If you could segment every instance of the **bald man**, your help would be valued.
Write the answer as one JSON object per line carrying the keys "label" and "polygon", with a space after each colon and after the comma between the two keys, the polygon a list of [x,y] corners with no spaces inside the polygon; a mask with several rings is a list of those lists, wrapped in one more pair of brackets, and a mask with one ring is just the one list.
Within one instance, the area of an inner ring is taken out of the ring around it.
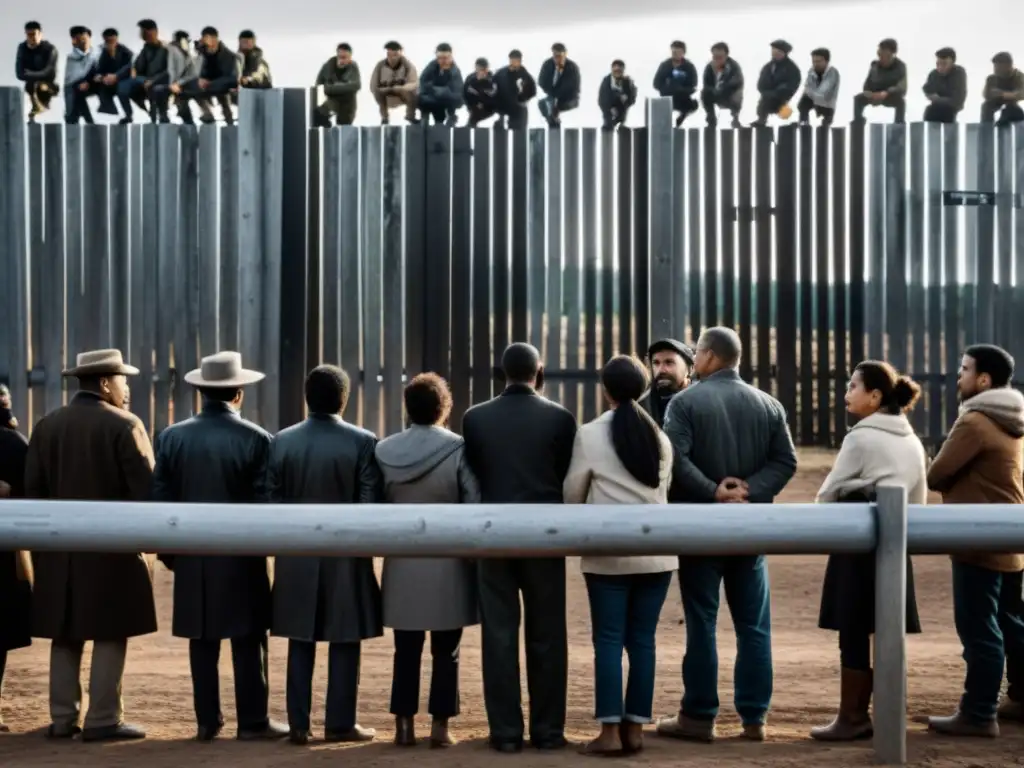
{"label": "bald man", "polygon": [[[693,368],[701,382],[670,400],[663,426],[676,451],[676,478],[683,503],[771,503],[796,472],[797,460],[783,407],[776,399],[742,381],[737,370],[742,352],[740,340],[732,329],[717,327],[705,330],[698,341]],[[680,557],[679,578],[687,632],[683,671],[684,694],[678,715],[658,723],[658,734],[675,738],[709,742],[715,740],[715,721],[719,711],[716,627],[723,581],[737,636],[734,700],[743,725],[743,737],[762,742],[773,688],[769,587],[765,556],[756,556]]]}

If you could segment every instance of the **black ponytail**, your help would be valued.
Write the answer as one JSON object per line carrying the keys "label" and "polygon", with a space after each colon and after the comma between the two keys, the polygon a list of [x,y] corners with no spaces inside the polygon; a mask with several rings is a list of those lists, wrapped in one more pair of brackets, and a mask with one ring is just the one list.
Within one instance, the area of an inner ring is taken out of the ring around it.
{"label": "black ponytail", "polygon": [[611,421],[611,434],[613,446],[619,459],[634,478],[648,487],[657,488],[660,483],[661,453],[660,429],[648,413],[637,402],[649,385],[649,377],[646,369],[636,358],[620,355],[611,359],[602,370],[601,377],[602,385],[609,398],[617,404]]}

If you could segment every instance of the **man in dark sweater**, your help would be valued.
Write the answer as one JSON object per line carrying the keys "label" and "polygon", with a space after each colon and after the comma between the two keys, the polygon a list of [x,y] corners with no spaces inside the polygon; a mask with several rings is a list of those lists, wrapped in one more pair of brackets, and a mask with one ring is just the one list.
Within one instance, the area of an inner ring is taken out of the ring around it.
{"label": "man in dark sweater", "polygon": [[771,45],[771,60],[762,68],[758,82],[758,89],[760,96],[757,108],[757,119],[753,126],[765,126],[769,116],[777,113],[792,100],[800,86],[801,74],[799,67],[789,57],[792,47],[786,40],[775,40]]}
{"label": "man in dark sweater", "polygon": [[604,78],[599,89],[599,107],[602,113],[604,130],[612,130],[617,126],[625,123],[629,110],[636,103],[638,92],[635,82],[625,74],[625,63],[621,60],[616,60],[612,62],[611,73]]}
{"label": "man in dark sweater", "polygon": [[645,408],[659,426],[663,426],[669,402],[675,395],[689,386],[691,369],[694,363],[694,352],[688,345],[674,339],[665,338],[655,342],[648,348],[648,359],[652,373],[652,387],[638,401],[641,406]]}
{"label": "man in dark sweater", "polygon": [[992,123],[999,113],[998,125],[1006,125],[1024,121],[1024,112],[1018,103],[1024,99],[1024,74],[1014,67],[1012,55],[1007,52],[999,52],[992,58],[993,72],[986,80],[983,96],[984,100],[981,110],[981,123]]}
{"label": "man in dark sweater", "polygon": [[124,116],[119,123],[128,124],[132,122],[133,111],[130,99],[127,95],[118,93],[118,84],[131,77],[131,72],[134,55],[130,49],[119,42],[119,32],[112,27],[103,31],[103,49],[99,56],[92,78],[92,89],[98,96],[100,105],[97,111],[102,114],[118,115],[114,97],[117,94]]}
{"label": "man in dark sweater", "polygon": [[522,53],[517,49],[513,49],[509,54],[507,66],[498,70],[494,79],[498,89],[498,111],[501,116],[499,122],[504,122],[507,117],[507,128],[511,130],[527,128],[528,114],[526,104],[537,95],[537,85],[533,77],[522,63]]}
{"label": "man in dark sweater", "polygon": [[878,59],[871,64],[862,92],[854,96],[854,123],[864,123],[863,113],[866,106],[882,106],[894,109],[895,113],[894,123],[905,123],[905,99],[907,88],[907,70],[903,61],[897,57],[898,45],[894,39],[889,38],[881,41],[877,50]]}
{"label": "man in dark sweater", "polygon": [[15,70],[17,79],[25,83],[24,89],[30,100],[29,122],[34,122],[36,117],[49,109],[50,101],[60,90],[56,81],[59,55],[55,45],[43,39],[41,25],[35,21],[29,21],[24,28],[26,40],[17,49]]}
{"label": "man in dark sweater", "polygon": [[129,77],[118,83],[118,95],[129,97],[139,107],[150,114],[151,119],[155,122],[158,116],[156,105],[148,102],[152,102],[152,90],[155,86],[168,84],[169,78],[169,50],[159,38],[159,31],[156,22],[151,19],[143,19],[138,24],[141,38],[144,44],[134,62]]}
{"label": "man in dark sweater", "polygon": [[538,106],[549,127],[556,128],[561,126],[561,114],[578,107],[581,84],[580,67],[573,61],[568,59],[566,45],[556,42],[552,47],[552,56],[543,64],[538,77],[538,85],[545,94],[545,98],[541,99]]}
{"label": "man in dark sweater", "polygon": [[[225,123],[229,125],[234,124],[229,93],[238,88],[241,75],[241,63],[237,55],[220,42],[218,30],[211,26],[202,29],[199,78],[180,85],[172,86],[171,90],[182,102],[195,101],[200,108],[202,124],[211,124],[217,121],[211,110],[211,100],[215,97],[221,107]],[[191,120],[191,112],[181,111],[183,119]]]}
{"label": "man in dark sweater", "polygon": [[675,122],[676,127],[681,126],[685,118],[697,110],[699,106],[693,96],[699,84],[697,71],[695,65],[685,57],[686,47],[684,42],[678,40],[671,43],[670,57],[660,64],[654,76],[653,86],[660,96],[672,98],[673,111],[678,113]]}
{"label": "man in dark sweater", "polygon": [[361,77],[358,65],[352,58],[352,47],[344,42],[337,45],[336,56],[323,64],[316,80],[316,86],[323,87],[325,102],[316,108],[315,118],[319,126],[324,127],[330,125],[330,116],[334,114],[337,126],[350,125],[354,122],[357,106],[357,95],[361,87]]}
{"label": "man in dark sweater", "polygon": [[953,48],[943,47],[936,52],[936,67],[929,75],[923,88],[923,92],[930,103],[924,110],[923,118],[924,122],[951,123],[956,122],[956,116],[964,108],[967,92],[967,74],[963,67],[956,64],[956,53]]}
{"label": "man in dark sweater", "polygon": [[729,56],[729,46],[722,41],[711,47],[711,60],[705,68],[703,74],[701,94],[701,102],[706,114],[707,126],[713,128],[718,125],[717,108],[728,109],[731,115],[733,128],[740,128],[739,117],[743,102],[744,77],[740,65]]}
{"label": "man in dark sweater", "polygon": [[436,125],[443,124],[453,128],[457,123],[457,111],[463,104],[463,94],[464,82],[459,68],[453,59],[452,47],[446,43],[440,43],[435,50],[435,59],[425,66],[420,76],[420,86],[418,103],[422,120],[426,123],[431,116]]}
{"label": "man in dark sweater", "polygon": [[477,127],[480,122],[491,117],[496,113],[498,106],[498,88],[486,58],[478,58],[475,63],[474,73],[464,81],[464,97],[465,105],[469,114],[469,127]]}

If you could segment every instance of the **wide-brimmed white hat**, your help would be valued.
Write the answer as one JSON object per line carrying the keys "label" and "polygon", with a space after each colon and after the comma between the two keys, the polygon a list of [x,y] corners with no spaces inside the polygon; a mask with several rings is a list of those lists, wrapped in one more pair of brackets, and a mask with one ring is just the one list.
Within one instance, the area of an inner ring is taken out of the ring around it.
{"label": "wide-brimmed white hat", "polygon": [[118,375],[133,376],[139,374],[139,369],[124,363],[122,352],[116,349],[104,349],[83,352],[77,355],[75,366],[61,372],[63,376],[85,377],[89,376]]}
{"label": "wide-brimmed white hat", "polygon": [[185,382],[193,386],[200,387],[226,388],[241,387],[257,383],[265,378],[265,374],[258,371],[246,369],[242,366],[242,358],[240,353],[232,351],[223,351],[201,359],[200,368],[188,372],[184,378]]}

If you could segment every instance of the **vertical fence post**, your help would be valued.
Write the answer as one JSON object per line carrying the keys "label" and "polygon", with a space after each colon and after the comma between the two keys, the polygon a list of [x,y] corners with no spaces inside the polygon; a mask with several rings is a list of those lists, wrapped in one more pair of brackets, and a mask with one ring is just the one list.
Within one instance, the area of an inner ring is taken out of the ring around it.
{"label": "vertical fence post", "polygon": [[648,133],[648,189],[641,193],[648,196],[648,221],[637,221],[635,226],[649,228],[649,254],[638,254],[650,264],[649,284],[638,284],[636,290],[650,296],[651,315],[650,320],[651,328],[637,328],[638,341],[658,339],[673,336],[673,307],[675,303],[673,273],[674,264],[673,223],[676,213],[673,209],[673,143],[672,100],[668,98],[647,99],[646,121]]}
{"label": "vertical fence post", "polygon": [[0,357],[0,381],[9,384],[15,416],[25,429],[32,427],[28,417],[28,331],[26,324],[28,317],[26,275],[27,261],[26,202],[26,132],[24,98],[21,88],[0,88],[0,266],[6,291],[0,294],[0,319],[7,341],[5,354]]}
{"label": "vertical fence post", "polygon": [[876,519],[877,541],[876,550],[874,663],[874,745],[876,762],[885,765],[904,765],[906,760],[907,664],[906,660],[907,522],[907,490],[901,486],[879,486],[877,490]]}

